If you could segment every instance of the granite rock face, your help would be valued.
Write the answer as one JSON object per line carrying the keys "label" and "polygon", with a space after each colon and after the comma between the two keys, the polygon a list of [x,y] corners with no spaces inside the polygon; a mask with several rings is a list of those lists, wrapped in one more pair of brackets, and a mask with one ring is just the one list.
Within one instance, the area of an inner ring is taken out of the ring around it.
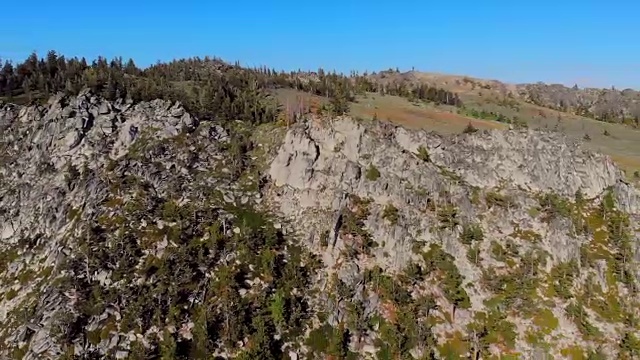
{"label": "granite rock face", "polygon": [[621,205],[628,211],[634,210],[632,203],[637,205],[632,189],[622,183],[623,174],[608,157],[584,151],[575,144],[570,144],[558,133],[525,131],[491,131],[446,138],[436,134],[385,125],[374,126],[359,124],[349,119],[337,119],[329,125],[309,122],[290,130],[270,168],[271,179],[277,188],[280,210],[299,224],[323,221],[322,228],[331,228],[326,220],[335,221],[333,217],[306,217],[306,213],[324,210],[337,214],[345,204],[345,194],[354,194],[362,198],[371,198],[381,214],[385,205],[392,204],[403,214],[403,224],[382,230],[379,220],[371,222],[372,230],[397,255],[391,260],[379,260],[394,268],[401,268],[408,263],[410,254],[404,239],[414,237],[427,241],[431,239],[427,230],[434,224],[422,213],[430,201],[446,201],[456,203],[462,218],[471,220],[482,214],[482,209],[474,208],[470,201],[474,189],[502,189],[522,198],[525,203],[534,201],[531,194],[550,193],[572,198],[579,191],[587,198],[597,198],[611,187],[628,200]]}
{"label": "granite rock face", "polygon": [[[476,285],[486,281],[489,269],[505,271],[505,259],[496,259],[496,249],[513,247],[520,254],[519,263],[526,252],[545,254],[547,272],[567,263],[584,261],[584,251],[593,241],[593,229],[585,232],[576,228],[582,224],[578,218],[586,218],[603,198],[610,195],[630,219],[630,243],[635,254],[635,263],[628,268],[638,281],[638,243],[637,225],[638,205],[637,190],[624,183],[622,173],[607,156],[586,152],[557,133],[526,131],[492,131],[446,137],[423,131],[412,131],[386,124],[358,123],[346,117],[323,122],[313,121],[300,124],[288,131],[269,171],[274,187],[271,198],[275,209],[291,222],[306,244],[321,255],[328,269],[327,277],[334,273],[347,284],[368,268],[378,266],[392,273],[400,273],[414,263],[423,261],[417,248],[428,249],[431,244],[436,244],[453,257],[455,265],[462,275],[471,304],[470,309],[459,312],[457,324],[435,327],[442,337],[465,328],[479,312],[487,311],[486,303],[497,295]],[[355,195],[357,199],[367,199],[368,214],[362,223],[377,245],[368,256],[345,261],[345,251],[354,237],[338,230],[353,203],[348,198]],[[560,320],[559,333],[570,334],[553,345],[557,349],[576,343],[589,347],[577,334],[575,326],[564,318],[563,303],[557,303],[549,308]],[[585,204],[574,215],[556,216],[540,216],[549,210],[540,199],[564,199],[570,203],[580,200]],[[477,224],[485,234],[474,263],[469,257],[470,246],[461,242],[461,233],[469,224]],[[607,271],[605,262],[593,268],[581,268],[583,279],[594,275],[606,287],[603,274]],[[542,350],[520,339],[515,346],[521,354],[535,354]],[[515,317],[510,320],[517,325],[522,337],[531,326],[527,319]],[[444,209],[455,209],[453,227],[443,223]],[[621,335],[603,321],[599,324],[613,340]],[[615,340],[606,345],[608,351],[615,352]],[[440,305],[446,309],[450,305],[445,299]],[[360,265],[353,268],[352,260]],[[596,316],[591,321],[602,321]]]}
{"label": "granite rock face", "polygon": [[[179,104],[160,100],[133,105],[122,101],[112,103],[103,100],[87,91],[76,97],[55,96],[44,106],[21,107],[7,104],[0,111],[0,251],[3,256],[0,271],[0,323],[5,324],[0,330],[4,343],[20,348],[26,359],[58,358],[63,350],[51,334],[64,334],[70,325],[62,321],[76,312],[74,290],[60,292],[55,280],[69,275],[110,285],[108,265],[102,272],[90,273],[67,267],[78,247],[75,239],[88,236],[89,220],[105,213],[104,202],[115,190],[102,174],[110,173],[120,177],[135,173],[155,185],[160,195],[176,185],[163,182],[172,178],[169,172],[162,174],[130,160],[118,162],[135,147],[151,141],[161,141],[195,129],[199,124]],[[88,354],[94,350],[103,355],[114,349],[126,350],[130,341],[126,334],[113,334],[96,345],[76,344],[76,355]],[[111,311],[117,314],[117,309],[107,308],[106,312],[87,321],[84,331],[96,330]],[[223,129],[212,127],[202,137],[208,141],[213,133],[219,141],[227,137]],[[157,153],[160,161],[165,154]]]}

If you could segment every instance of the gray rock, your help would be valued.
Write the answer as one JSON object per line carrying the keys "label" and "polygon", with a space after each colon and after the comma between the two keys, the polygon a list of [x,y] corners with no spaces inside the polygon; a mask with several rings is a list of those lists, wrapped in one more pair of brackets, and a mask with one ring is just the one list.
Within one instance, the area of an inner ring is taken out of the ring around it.
{"label": "gray rock", "polygon": [[[32,283],[14,288],[17,294],[11,301],[0,299],[0,317],[5,324],[19,324],[17,328],[0,328],[1,338],[9,338],[8,334],[15,334],[27,340],[27,358],[50,359],[59,357],[62,350],[51,335],[61,314],[75,314],[73,307],[77,300],[72,293],[58,294],[50,287],[34,288],[37,283],[50,284],[55,276],[61,276],[56,266],[65,262],[75,252],[72,240],[88,230],[74,224],[69,217],[72,210],[78,212],[78,218],[96,216],[109,193],[109,184],[88,169],[103,171],[111,161],[125,155],[143,138],[161,139],[177,134],[185,128],[198,126],[197,119],[188,114],[180,104],[163,101],[135,104],[104,101],[87,90],[75,97],[53,96],[45,106],[25,106],[4,105],[0,107],[0,151],[2,158],[0,169],[0,253],[23,239],[37,239],[38,251],[21,251],[22,255],[8,265],[8,271],[18,274],[28,269],[34,274],[44,273],[45,267],[55,268],[49,280],[36,278]],[[113,171],[136,173],[158,189],[159,193],[165,192],[170,184],[163,177],[141,170],[139,165],[130,162]],[[13,310],[35,305],[31,319],[23,322],[4,318],[19,313]],[[89,320],[85,331],[100,329],[109,315],[105,313]],[[95,279],[104,286],[114,286],[110,279],[110,272],[103,271],[95,273]],[[215,139],[229,138],[222,127],[214,127]],[[105,350],[119,344],[116,334],[103,345]],[[87,351],[82,344],[74,341],[74,352],[81,356]],[[0,292],[7,292],[6,284],[2,282],[4,274],[0,272]],[[119,310],[108,308],[113,319],[120,319]],[[82,272],[71,276],[85,278],[94,276]],[[209,151],[216,151],[216,145],[209,140]],[[35,298],[39,300],[34,304],[25,301]],[[7,355],[0,351],[0,359]],[[206,161],[202,167],[211,167]]]}
{"label": "gray rock", "polygon": [[[491,242],[514,242],[522,254],[532,247],[549,255],[546,271],[556,264],[580,258],[580,248],[588,239],[572,234],[571,220],[559,218],[546,223],[528,212],[538,203],[535,193],[555,193],[571,200],[579,189],[588,199],[599,197],[611,187],[620,209],[636,215],[640,207],[637,190],[623,183],[622,173],[608,157],[588,152],[555,133],[529,131],[492,131],[446,137],[427,132],[386,127],[340,118],[332,121],[308,121],[294,125],[287,133],[268,170],[274,186],[268,200],[294,227],[297,234],[308,234],[304,242],[321,256],[330,275],[333,271],[354,290],[360,290],[360,267],[377,265],[390,272],[400,272],[412,262],[423,261],[413,250],[437,244],[453,257],[471,301],[471,312],[458,312],[456,322],[469,323],[473,312],[486,310],[485,303],[491,295],[476,286],[483,279],[481,268],[505,266],[493,258],[490,252]],[[363,228],[378,245],[366,259],[346,259],[341,252],[349,246],[341,233],[341,223],[350,210],[348,195],[371,200]],[[460,243],[459,236],[463,224],[480,223],[486,238],[481,247],[480,266],[469,262],[466,247]],[[514,206],[506,209],[487,209],[482,195],[494,191],[514,198]],[[455,207],[459,225],[442,229],[437,209],[447,204]],[[341,303],[328,300],[322,305],[330,324],[337,324],[346,314]],[[380,299],[370,294],[362,299],[366,315],[380,311]],[[540,243],[533,244],[515,236],[516,226],[541,236]],[[383,215],[390,204],[397,209],[397,219],[392,222]],[[323,249],[318,238],[327,231],[330,235],[329,246]],[[427,162],[417,156],[419,147],[424,147],[430,156]],[[446,333],[451,329],[436,327],[435,332]],[[471,200],[475,196],[480,197],[480,205]],[[320,281],[318,287],[324,289],[327,281]],[[571,325],[563,323],[562,328],[567,330]],[[599,284],[604,281],[601,275],[597,277]]]}

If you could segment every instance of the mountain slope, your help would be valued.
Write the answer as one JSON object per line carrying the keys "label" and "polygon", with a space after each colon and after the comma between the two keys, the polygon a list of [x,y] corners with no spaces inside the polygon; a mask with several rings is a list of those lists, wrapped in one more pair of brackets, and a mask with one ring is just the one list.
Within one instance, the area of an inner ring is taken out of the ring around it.
{"label": "mountain slope", "polygon": [[590,88],[580,89],[576,87],[570,88],[561,85],[533,84],[524,84],[519,86],[518,93],[526,100],[541,106],[591,117],[603,121],[626,123],[638,126],[640,119],[640,92],[629,89],[622,90],[610,89],[600,89]]}
{"label": "mountain slope", "polygon": [[[396,313],[426,316],[422,319],[384,318],[382,325],[394,327],[400,339],[418,328],[421,320],[433,323],[440,356],[464,356],[467,351],[498,355],[519,354],[524,358],[537,358],[546,352],[552,358],[598,348],[612,355],[620,339],[637,328],[627,328],[617,321],[628,316],[635,318],[637,305],[638,249],[635,220],[613,206],[631,207],[626,195],[636,193],[620,181],[621,174],[608,159],[577,151],[556,134],[533,132],[497,132],[442,138],[438,135],[384,126],[370,129],[346,119],[332,122],[330,126],[313,126],[290,131],[270,171],[276,186],[281,185],[277,197],[282,212],[307,238],[307,245],[317,250],[329,268],[327,279],[336,272],[340,281],[357,288],[356,294],[342,299],[348,315],[348,305],[361,302],[365,309],[376,304],[382,315],[389,307]],[[380,267],[384,274],[399,274],[387,289],[380,290],[375,275]],[[425,297],[436,300],[430,312],[419,313]],[[633,263],[619,264],[622,254],[636,254]],[[377,336],[373,335],[361,346],[371,350]],[[423,356],[428,345],[419,342],[415,351]],[[362,244],[374,239],[373,249],[361,250]],[[396,350],[398,346],[385,337],[382,343]],[[407,292],[402,296],[394,293],[400,288]]]}
{"label": "mountain slope", "polygon": [[147,102],[107,101],[88,90],[75,97],[56,95],[44,106],[3,106],[0,112],[0,308],[0,352],[10,358],[264,358],[484,358],[519,354],[523,358],[567,358],[599,353],[608,357],[633,358],[638,355],[638,291],[640,252],[636,232],[640,207],[637,190],[623,181],[622,174],[609,158],[587,152],[556,133],[527,130],[496,131],[446,136],[394,126],[388,123],[309,115],[290,126],[219,120],[204,121],[190,115],[179,103],[161,100]]}
{"label": "mountain slope", "polygon": [[[244,132],[239,128],[233,138],[221,126],[209,123],[200,124],[177,104],[161,101],[134,105],[122,102],[111,103],[85,92],[76,98],[56,97],[45,107],[4,107],[2,114],[2,201],[2,251],[0,316],[3,324],[0,333],[4,357],[53,358],[75,355],[84,358],[146,358],[160,355],[200,357],[204,353],[238,353],[237,341],[262,341],[255,352],[248,350],[246,356],[253,358],[262,350],[278,356],[283,339],[259,338],[258,334],[272,334],[276,325],[281,334],[296,331],[305,321],[306,298],[291,289],[303,289],[312,265],[299,265],[306,254],[284,237],[267,216],[251,205],[260,202],[257,177],[245,176],[245,154],[237,150]],[[287,324],[261,320],[269,311],[273,295],[283,303],[278,311],[287,314]]]}

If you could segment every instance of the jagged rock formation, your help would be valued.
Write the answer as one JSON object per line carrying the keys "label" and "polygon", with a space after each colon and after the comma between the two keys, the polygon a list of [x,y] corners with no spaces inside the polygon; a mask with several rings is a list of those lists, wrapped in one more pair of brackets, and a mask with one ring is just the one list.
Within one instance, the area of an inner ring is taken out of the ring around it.
{"label": "jagged rock formation", "polygon": [[[19,107],[5,106],[0,113],[2,163],[0,197],[0,219],[2,239],[1,288],[0,322],[6,325],[0,329],[5,344],[22,349],[19,353],[29,358],[55,358],[66,351],[51,335],[70,336],[75,354],[108,353],[119,358],[126,357],[131,342],[142,336],[131,332],[125,334],[109,333],[94,343],[74,338],[78,332],[99,331],[107,318],[121,318],[117,304],[102,304],[105,308],[103,313],[78,320],[78,307],[86,290],[77,287],[95,282],[107,287],[114,285],[113,272],[118,270],[118,264],[99,263],[109,258],[116,263],[122,255],[109,243],[104,222],[117,216],[127,204],[144,207],[143,203],[183,193],[182,203],[189,201],[188,194],[194,193],[192,202],[202,197],[194,179],[220,159],[218,147],[228,141],[228,134],[220,126],[199,126],[197,132],[193,132],[198,124],[179,104],[160,100],[135,105],[123,102],[107,102],[85,91],[76,98],[60,96],[52,98],[46,106]],[[141,200],[138,193],[126,194],[126,186],[115,185],[124,178],[143,182],[154,198]],[[198,155],[194,158],[189,148],[177,148],[162,140],[184,137],[188,132],[193,141],[198,143]],[[145,258],[144,254],[127,254],[134,263]],[[145,156],[162,163],[154,166],[145,161]],[[168,245],[165,239],[156,250],[162,252]],[[55,281],[72,281],[68,286],[59,286]],[[132,227],[148,227],[142,218],[142,224],[131,224]],[[216,179],[205,179],[214,188]],[[204,168],[192,167],[195,162]],[[108,256],[100,252],[114,252]]]}
{"label": "jagged rock formation", "polygon": [[[469,200],[474,188],[494,189],[499,188],[521,193],[549,192],[572,197],[580,190],[588,199],[598,197],[607,189],[621,181],[622,175],[609,158],[582,151],[573,144],[568,144],[559,134],[528,131],[486,132],[447,139],[433,133],[408,131],[401,127],[393,128],[386,126],[371,130],[346,118],[325,126],[298,127],[288,132],[281,149],[271,166],[270,174],[276,186],[288,185],[278,194],[282,210],[286,215],[295,216],[300,212],[344,206],[344,194],[352,194],[371,199],[380,206],[390,203],[402,210],[413,212],[415,220],[416,232],[431,228],[431,220],[424,218],[423,210],[428,206],[427,201],[452,201],[460,205],[462,218],[471,220],[478,216]],[[387,248],[400,256],[402,247],[395,241],[390,241]],[[408,236],[405,227],[392,234],[398,242]],[[378,173],[373,180],[364,174],[375,168]],[[401,258],[394,268],[403,267],[407,259]],[[427,159],[421,158],[420,147],[424,149]],[[308,217],[312,222],[317,217]]]}
{"label": "jagged rock formation", "polygon": [[[441,339],[463,332],[477,320],[478,314],[489,310],[487,303],[503,296],[500,289],[485,285],[496,272],[516,276],[527,256],[546,258],[542,271],[550,272],[572,261],[585,261],[590,244],[601,229],[593,222],[591,230],[575,228],[593,215],[593,208],[608,194],[627,201],[617,201],[631,216],[629,245],[636,256],[629,272],[638,281],[638,262],[637,219],[635,190],[622,183],[623,176],[609,158],[586,152],[557,134],[527,131],[486,132],[447,138],[425,132],[409,131],[384,125],[372,128],[346,119],[337,119],[328,125],[310,122],[289,131],[277,156],[271,165],[270,174],[277,188],[275,198],[278,210],[296,226],[301,234],[307,234],[307,244],[323,255],[329,277],[334,271],[347,285],[354,282],[348,278],[362,277],[365,269],[379,266],[389,271],[402,271],[415,262],[422,263],[424,252],[432,244],[437,244],[450,254],[462,276],[465,289],[471,299],[469,309],[456,316],[456,323],[435,327]],[[553,300],[538,289],[528,301],[517,306],[551,310],[561,324],[544,337],[543,344],[562,334],[551,347],[557,350],[577,345],[585,349],[592,345],[568,319],[563,309],[566,303]],[[344,254],[355,242],[351,233],[338,231],[350,204],[345,199],[347,194],[370,200],[367,206],[370,214],[363,219],[364,231],[372,237],[377,245],[370,255],[352,258]],[[527,333],[537,328],[523,309],[508,315],[509,321],[517,326],[514,349],[527,359],[540,352],[540,348],[525,341]],[[591,320],[606,333],[607,343],[601,345],[614,354],[620,328],[595,315]],[[593,275],[607,293],[606,269],[608,259],[601,259],[593,269],[581,264],[578,277],[585,279]],[[484,236],[481,242],[465,243],[460,233],[473,224],[480,227]],[[573,199],[578,192],[582,199],[570,209],[559,210],[541,199]],[[619,296],[632,307],[634,290],[621,290]],[[439,304],[443,309],[451,308],[451,298],[437,294]],[[513,259],[495,255],[505,248],[514,248]],[[322,245],[322,236],[329,230],[330,241]],[[533,280],[540,287],[554,285],[544,284],[548,279]],[[433,288],[442,279],[426,281]],[[568,291],[583,292],[578,285]],[[562,352],[552,352],[549,356],[560,357]],[[420,293],[420,283],[412,291]]]}
{"label": "jagged rock formation", "polygon": [[525,131],[481,132],[447,138],[379,123],[360,123],[347,118],[327,119],[313,117],[287,128],[270,124],[255,127],[239,122],[199,122],[178,103],[158,100],[144,103],[108,102],[86,91],[75,97],[55,96],[44,107],[3,105],[0,109],[0,324],[0,357],[46,358],[149,358],[161,355],[188,358],[205,356],[257,358],[262,356],[308,358],[356,356],[374,358],[437,358],[518,354],[524,359],[563,358],[599,351],[609,357],[633,355],[637,326],[640,250],[636,232],[640,207],[637,190],[623,182],[622,174],[607,157],[586,152],[554,133]]}

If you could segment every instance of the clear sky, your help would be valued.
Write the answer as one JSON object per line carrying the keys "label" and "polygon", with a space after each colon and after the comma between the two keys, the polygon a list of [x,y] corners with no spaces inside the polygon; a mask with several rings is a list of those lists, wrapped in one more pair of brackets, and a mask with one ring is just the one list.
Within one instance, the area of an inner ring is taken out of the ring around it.
{"label": "clear sky", "polygon": [[98,55],[132,57],[140,66],[181,57],[212,55],[231,62],[238,60],[244,65],[263,65],[286,70],[298,69],[375,70],[395,68],[468,75],[514,82],[544,81],[593,86],[640,87],[640,0],[551,0],[516,1],[490,0],[426,1],[329,0],[321,1],[287,0],[238,0],[232,1],[198,0],[167,1],[127,0],[95,1],[3,0],[0,28],[0,57],[21,60],[34,50],[43,55],[51,48],[65,55],[92,58]]}

